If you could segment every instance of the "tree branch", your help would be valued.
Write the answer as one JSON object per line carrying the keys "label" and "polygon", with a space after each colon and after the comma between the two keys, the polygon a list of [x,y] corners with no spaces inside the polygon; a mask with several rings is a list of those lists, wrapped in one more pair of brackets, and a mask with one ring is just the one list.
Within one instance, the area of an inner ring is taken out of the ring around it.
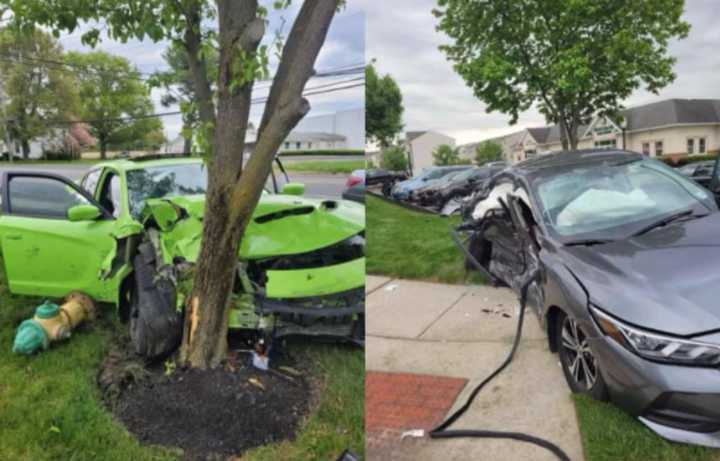
{"label": "tree branch", "polygon": [[217,169],[212,177],[220,178],[217,184],[234,185],[242,171],[243,153],[251,103],[253,80],[237,85],[244,80],[235,63],[242,58],[249,62],[241,62],[242,66],[250,65],[249,60],[254,59],[260,42],[264,34],[264,22],[257,16],[258,4],[257,0],[246,0],[239,2],[232,0],[219,0],[218,5],[220,52],[219,61],[218,92],[218,108],[219,112],[214,141],[214,154],[210,161],[210,168]]}
{"label": "tree branch", "polygon": [[188,58],[188,63],[192,76],[193,84],[196,92],[199,117],[203,123],[215,123],[215,110],[212,95],[211,86],[207,74],[207,68],[205,59],[201,57],[201,46],[202,40],[200,28],[201,26],[201,8],[199,3],[194,2],[188,10],[183,10],[187,23],[184,35],[183,42]]}
{"label": "tree branch", "polygon": [[[270,91],[258,132],[258,137],[254,151],[246,166],[245,171],[233,192],[232,203],[237,204],[248,200],[253,204],[257,203],[263,188],[254,187],[253,178],[267,178],[272,167],[272,161],[279,147],[289,133],[309,110],[310,106],[307,100],[301,96],[308,79],[314,74],[313,66],[324,42],[331,22],[340,0],[317,0],[304,2],[290,32]],[[234,218],[248,218],[234,210]]]}

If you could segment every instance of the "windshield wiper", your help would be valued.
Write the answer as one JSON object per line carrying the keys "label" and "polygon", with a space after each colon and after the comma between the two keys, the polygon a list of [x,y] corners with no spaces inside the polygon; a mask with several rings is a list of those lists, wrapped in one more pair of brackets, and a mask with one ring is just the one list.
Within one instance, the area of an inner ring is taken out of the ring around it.
{"label": "windshield wiper", "polygon": [[663,218],[647,226],[646,226],[632,234],[631,237],[634,237],[642,235],[654,229],[665,226],[670,223],[679,219],[686,217],[700,218],[701,217],[707,216],[707,214],[693,215],[694,209],[688,209],[670,215]]}
{"label": "windshield wiper", "polygon": [[590,246],[609,243],[615,241],[611,239],[597,239],[582,239],[574,240],[564,243],[564,246]]}

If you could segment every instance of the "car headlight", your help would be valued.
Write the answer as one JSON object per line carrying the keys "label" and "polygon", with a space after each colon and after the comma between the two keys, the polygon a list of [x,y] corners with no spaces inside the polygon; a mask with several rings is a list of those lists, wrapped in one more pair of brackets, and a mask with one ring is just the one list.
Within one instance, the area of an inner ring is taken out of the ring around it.
{"label": "car headlight", "polygon": [[720,345],[685,339],[645,331],[628,325],[612,317],[596,308],[591,307],[591,312],[604,333],[626,348],[647,359],[677,364],[712,366],[720,364]]}

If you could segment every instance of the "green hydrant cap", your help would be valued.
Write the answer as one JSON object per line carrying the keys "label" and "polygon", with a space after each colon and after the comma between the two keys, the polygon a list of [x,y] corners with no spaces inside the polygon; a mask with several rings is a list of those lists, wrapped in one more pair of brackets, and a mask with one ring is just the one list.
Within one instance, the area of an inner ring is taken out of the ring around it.
{"label": "green hydrant cap", "polygon": [[59,306],[47,300],[45,302],[36,308],[35,314],[38,318],[45,319],[53,318],[59,314]]}
{"label": "green hydrant cap", "polygon": [[16,353],[31,354],[40,348],[47,349],[49,345],[49,339],[44,329],[38,323],[31,319],[29,319],[22,322],[18,327],[12,351]]}

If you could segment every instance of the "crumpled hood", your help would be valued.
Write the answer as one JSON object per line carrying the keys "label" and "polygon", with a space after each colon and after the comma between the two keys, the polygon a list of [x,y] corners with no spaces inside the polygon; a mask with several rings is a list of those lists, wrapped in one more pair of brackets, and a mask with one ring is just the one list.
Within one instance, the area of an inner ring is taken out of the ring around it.
{"label": "crumpled hood", "polygon": [[714,213],[704,218],[670,225],[650,232],[642,236],[607,244],[584,247],[562,247],[560,251],[567,266],[581,282],[588,292],[591,303],[627,322],[646,328],[679,335],[690,335],[720,328],[720,301],[717,294],[720,283],[720,213]]}
{"label": "crumpled hood", "polygon": [[[310,252],[339,242],[363,231],[365,224],[365,207],[350,201],[312,199],[296,196],[264,194],[261,199],[246,230],[239,252],[241,259],[253,259]],[[145,219],[152,216],[161,228],[161,243],[164,257],[168,263],[174,256],[181,256],[190,261],[195,261],[199,253],[205,200],[203,195],[186,196],[147,200],[144,213]]]}

